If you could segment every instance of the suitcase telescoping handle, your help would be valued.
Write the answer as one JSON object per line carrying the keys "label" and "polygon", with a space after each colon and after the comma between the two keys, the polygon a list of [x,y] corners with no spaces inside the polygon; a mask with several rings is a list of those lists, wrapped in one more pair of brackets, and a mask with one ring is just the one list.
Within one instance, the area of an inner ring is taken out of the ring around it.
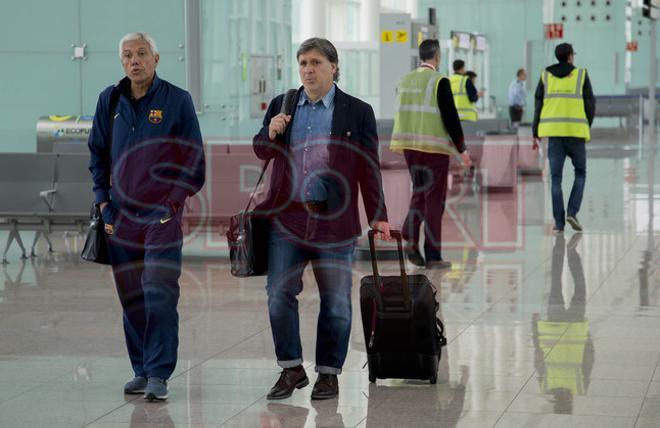
{"label": "suitcase telescoping handle", "polygon": [[[401,232],[397,230],[391,230],[390,233],[391,237],[395,239],[397,243],[397,249],[400,268],[402,293],[404,300],[404,306],[407,312],[411,309],[410,294],[408,284],[408,280],[405,267]],[[375,245],[375,234],[379,232],[371,229],[368,233],[369,244],[374,281],[380,287],[382,283],[379,275],[377,263],[377,257]],[[376,290],[377,294],[380,290]]]}

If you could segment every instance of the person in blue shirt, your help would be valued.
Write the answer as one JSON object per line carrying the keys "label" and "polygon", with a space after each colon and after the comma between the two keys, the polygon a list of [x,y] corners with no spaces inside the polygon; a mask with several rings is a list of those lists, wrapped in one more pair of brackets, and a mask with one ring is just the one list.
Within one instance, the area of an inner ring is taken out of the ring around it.
{"label": "person in blue shirt", "polygon": [[526,106],[526,93],[524,85],[526,78],[526,70],[521,68],[517,71],[516,78],[510,83],[508,91],[508,97],[509,111],[511,123],[511,127],[515,128],[522,120],[525,104]]}
{"label": "person in blue shirt", "polygon": [[267,283],[268,309],[277,362],[282,369],[279,379],[266,395],[269,400],[285,399],[310,383],[304,368],[297,295],[302,291],[302,278],[306,265],[311,264],[318,287],[320,298],[315,358],[318,375],[311,394],[312,400],[337,398],[339,392],[338,379],[347,355],[352,319],[351,297],[353,256],[356,238],[362,233],[358,208],[358,192],[362,196],[369,225],[385,239],[390,239],[390,231],[384,199],[379,165],[376,120],[370,105],[343,92],[335,83],[339,77],[338,54],[332,43],[325,39],[311,38],[301,44],[296,54],[302,83],[290,112],[282,108],[284,94],[272,99],[263,121],[263,125],[253,140],[254,153],[262,160],[273,159],[268,197],[255,210],[267,216],[271,224],[268,246],[268,262]]}
{"label": "person in blue shirt", "polygon": [[154,40],[146,33],[128,33],[119,42],[119,54],[126,77],[100,94],[88,142],[91,157],[90,166],[96,203],[101,208],[116,287],[123,310],[123,324],[128,351],[135,377],[123,387],[126,394],[143,394],[149,401],[168,399],[167,382],[177,363],[179,278],[181,271],[182,230],[181,221],[185,199],[199,191],[205,180],[205,162],[202,138],[192,99],[187,92],[158,77],[155,71],[160,59]]}

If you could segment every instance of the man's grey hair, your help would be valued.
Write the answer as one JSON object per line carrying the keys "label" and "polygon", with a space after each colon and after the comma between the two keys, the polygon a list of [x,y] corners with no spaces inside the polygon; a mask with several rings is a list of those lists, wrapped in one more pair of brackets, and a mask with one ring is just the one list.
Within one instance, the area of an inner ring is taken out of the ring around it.
{"label": "man's grey hair", "polygon": [[119,55],[120,59],[122,58],[123,44],[128,41],[138,40],[142,40],[146,41],[149,45],[152,53],[154,55],[158,54],[158,51],[156,43],[152,37],[148,34],[143,32],[135,32],[133,33],[128,33],[122,37],[119,43]]}
{"label": "man's grey hair", "polygon": [[298,61],[300,55],[304,54],[312,50],[317,50],[330,61],[329,62],[337,66],[333,79],[336,83],[339,79],[338,55],[335,47],[329,40],[321,38],[311,38],[302,42],[297,52],[296,57]]}

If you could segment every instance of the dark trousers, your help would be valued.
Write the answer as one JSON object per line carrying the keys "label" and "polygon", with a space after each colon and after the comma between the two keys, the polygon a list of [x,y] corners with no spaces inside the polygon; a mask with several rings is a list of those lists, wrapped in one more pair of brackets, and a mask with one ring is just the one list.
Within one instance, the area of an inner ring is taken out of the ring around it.
{"label": "dark trousers", "polygon": [[447,180],[450,160],[448,155],[426,153],[405,149],[404,154],[410,174],[413,186],[413,190],[408,213],[402,227],[402,235],[404,239],[415,245],[419,243],[421,222],[425,223],[425,235],[424,250],[426,261],[441,261],[442,219],[445,208],[445,203],[447,191]]}
{"label": "dark trousers", "polygon": [[[585,140],[581,138],[565,137],[549,137],[548,156],[552,182],[551,189],[554,221],[557,228],[563,229],[565,225],[565,215],[576,217],[579,211],[583,197],[586,178],[586,155]],[[575,177],[569,199],[567,209],[565,212],[562,188],[562,178],[565,159],[567,156],[571,159],[574,169]]]}
{"label": "dark trousers", "polygon": [[517,123],[521,123],[524,110],[522,106],[521,106],[515,105],[517,106],[509,106],[509,110],[510,118],[512,126]]}
{"label": "dark trousers", "polygon": [[123,310],[123,323],[126,342],[131,363],[136,376],[169,378],[176,366],[178,343],[178,318],[177,305],[180,293],[178,280],[181,272],[181,250],[182,246],[181,213],[162,223],[161,219],[168,217],[162,213],[134,216],[119,213],[116,217],[114,228],[114,234],[109,236],[109,250],[116,287]]}
{"label": "dark trousers", "polygon": [[302,276],[306,265],[311,262],[320,297],[320,310],[317,323],[316,358],[316,372],[327,374],[340,374],[346,358],[351,330],[352,312],[351,297],[354,242],[334,247],[325,245],[315,246],[307,242],[303,242],[296,236],[279,230],[278,226],[274,225],[271,231],[268,244],[268,267],[267,288],[269,316],[278,364],[282,368],[295,367],[303,363],[298,301],[297,296],[303,289]]}

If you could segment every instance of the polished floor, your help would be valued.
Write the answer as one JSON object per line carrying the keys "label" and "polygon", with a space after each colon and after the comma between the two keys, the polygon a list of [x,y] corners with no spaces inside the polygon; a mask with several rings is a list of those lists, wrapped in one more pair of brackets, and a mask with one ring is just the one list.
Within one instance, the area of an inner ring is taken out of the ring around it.
{"label": "polished floor", "polygon": [[[446,257],[455,263],[450,273],[426,272],[437,287],[448,343],[443,352],[437,386],[418,381],[390,380],[368,381],[365,348],[357,299],[360,277],[369,274],[370,264],[359,260],[354,267],[354,304],[353,333],[338,400],[310,401],[311,386],[295,392],[289,400],[267,402],[265,395],[278,376],[265,304],[264,278],[236,279],[230,275],[226,258],[190,257],[185,260],[180,305],[180,360],[170,383],[170,399],[163,403],[146,403],[142,398],[122,395],[122,384],[131,377],[121,326],[121,314],[109,270],[78,260],[79,243],[74,236],[57,236],[53,255],[41,251],[39,257],[22,262],[15,250],[9,254],[9,264],[0,268],[0,427],[306,427],[660,427],[660,223],[654,190],[660,183],[660,166],[646,150],[639,151],[634,137],[600,138],[589,147],[587,188],[580,218],[586,231],[578,236],[568,229],[563,237],[553,237],[548,176],[522,176],[514,192],[483,193],[471,186],[455,185],[446,217]],[[301,301],[301,320],[306,369],[314,381],[313,355],[318,298],[311,271],[307,271]],[[573,173],[567,164],[565,186],[566,193]],[[383,263],[384,272],[398,269],[393,262]]]}

